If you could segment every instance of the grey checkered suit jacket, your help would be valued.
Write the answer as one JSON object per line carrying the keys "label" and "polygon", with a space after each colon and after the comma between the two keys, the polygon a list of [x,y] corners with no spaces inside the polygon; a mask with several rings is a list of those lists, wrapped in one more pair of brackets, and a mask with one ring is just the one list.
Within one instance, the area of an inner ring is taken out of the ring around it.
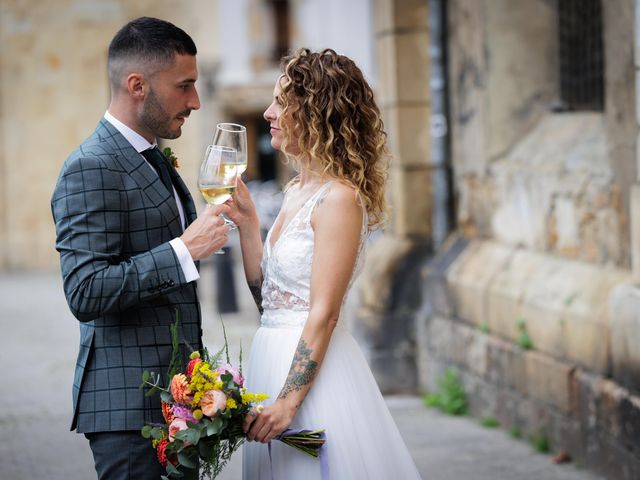
{"label": "grey checkered suit jacket", "polygon": [[[175,253],[168,242],[183,232],[175,199],[143,158],[110,123],[102,119],[95,131],[65,162],[52,196],[52,210],[57,232],[56,248],[60,253],[64,290],[71,311],[80,322],[80,345],[73,386],[74,415],[71,428],[81,432],[137,430],[147,422],[162,422],[158,394],[147,398],[139,388],[142,372],[148,370],[162,373],[164,383],[171,352],[170,326],[179,314],[182,340],[194,348],[201,348],[201,319],[195,281],[187,284]],[[177,190],[181,196],[188,222],[192,222],[196,215],[192,197],[174,169],[170,168]]]}

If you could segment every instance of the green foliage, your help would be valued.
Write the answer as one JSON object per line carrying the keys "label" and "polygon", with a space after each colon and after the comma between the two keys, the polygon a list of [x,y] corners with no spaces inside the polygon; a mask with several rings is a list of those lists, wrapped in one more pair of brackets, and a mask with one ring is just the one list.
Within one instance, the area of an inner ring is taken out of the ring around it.
{"label": "green foliage", "polygon": [[537,452],[542,453],[547,453],[551,451],[551,444],[549,439],[547,435],[543,432],[539,432],[531,437],[531,443],[533,447]]}
{"label": "green foliage", "polygon": [[435,392],[426,395],[423,400],[427,406],[437,408],[446,413],[452,415],[463,415],[467,413],[467,397],[463,387],[459,380],[457,372],[454,368],[448,368],[443,376],[438,381],[439,390]]}
{"label": "green foliage", "polygon": [[487,428],[496,428],[500,426],[499,422],[496,418],[489,416],[486,417],[484,417],[481,421],[481,425]]}
{"label": "green foliage", "polygon": [[484,334],[489,334],[490,332],[489,324],[486,322],[482,322],[478,327],[479,331]]}
{"label": "green foliage", "polygon": [[516,425],[512,425],[510,429],[510,434],[513,438],[518,439],[519,439],[522,437],[522,433],[520,427]]}
{"label": "green foliage", "polygon": [[530,337],[524,319],[517,319],[516,324],[517,333],[518,333],[517,343],[522,349],[528,350],[533,348],[533,342]]}

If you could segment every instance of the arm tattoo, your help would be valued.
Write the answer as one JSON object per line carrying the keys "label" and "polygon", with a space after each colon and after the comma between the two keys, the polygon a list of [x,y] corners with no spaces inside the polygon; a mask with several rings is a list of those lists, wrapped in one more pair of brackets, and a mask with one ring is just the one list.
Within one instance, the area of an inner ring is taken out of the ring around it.
{"label": "arm tattoo", "polygon": [[247,281],[249,288],[257,307],[260,314],[263,315],[262,298],[261,290],[263,282],[263,277],[262,275],[257,280]]}
{"label": "arm tattoo", "polygon": [[290,392],[299,391],[306,385],[312,382],[318,370],[318,363],[311,359],[312,350],[308,348],[306,342],[301,339],[294,355],[291,368],[282,390],[277,398],[285,399]]}

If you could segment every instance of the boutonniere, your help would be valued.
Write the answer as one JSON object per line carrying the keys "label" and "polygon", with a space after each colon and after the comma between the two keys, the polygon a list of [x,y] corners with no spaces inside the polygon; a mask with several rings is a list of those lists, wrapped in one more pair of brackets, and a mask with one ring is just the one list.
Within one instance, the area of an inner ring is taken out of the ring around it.
{"label": "boutonniere", "polygon": [[179,162],[177,157],[173,152],[170,147],[164,147],[162,151],[163,154],[167,159],[172,166],[177,169],[180,167]]}

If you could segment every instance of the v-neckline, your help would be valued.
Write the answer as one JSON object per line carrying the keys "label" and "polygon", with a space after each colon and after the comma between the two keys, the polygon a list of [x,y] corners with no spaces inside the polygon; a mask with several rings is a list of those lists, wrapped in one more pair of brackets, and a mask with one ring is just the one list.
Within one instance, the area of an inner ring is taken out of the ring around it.
{"label": "v-neckline", "polygon": [[[289,228],[311,200],[324,188],[331,182],[325,182],[307,199],[291,218],[287,224],[282,226],[279,235],[276,240],[272,242],[271,237],[272,237],[273,227],[270,231],[266,242],[269,248],[269,253],[273,252],[273,251],[282,238],[287,232]],[[280,215],[280,211],[275,221],[274,225],[276,224]]]}

